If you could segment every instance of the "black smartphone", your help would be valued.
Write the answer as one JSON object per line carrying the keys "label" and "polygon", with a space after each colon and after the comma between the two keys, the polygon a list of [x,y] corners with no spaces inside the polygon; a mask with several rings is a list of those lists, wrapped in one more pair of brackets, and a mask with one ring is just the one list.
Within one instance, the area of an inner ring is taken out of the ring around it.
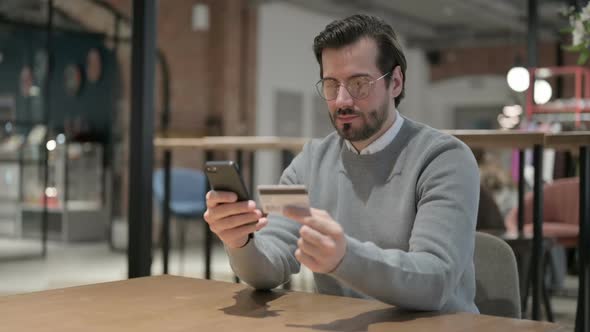
{"label": "black smartphone", "polygon": [[227,160],[229,161],[206,161],[205,168],[206,174],[210,185],[213,190],[220,191],[227,191],[236,193],[238,197],[238,201],[245,201],[250,199],[250,196],[246,187],[240,175],[237,163]]}

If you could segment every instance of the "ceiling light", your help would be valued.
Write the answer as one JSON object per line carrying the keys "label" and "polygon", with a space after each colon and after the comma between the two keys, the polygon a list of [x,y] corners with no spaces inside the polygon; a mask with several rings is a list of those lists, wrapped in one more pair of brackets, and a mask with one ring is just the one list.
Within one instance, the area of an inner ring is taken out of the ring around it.
{"label": "ceiling light", "polygon": [[523,112],[522,107],[519,105],[515,105],[508,105],[503,107],[503,111],[502,113],[507,117],[516,117],[520,116]]}
{"label": "ceiling light", "polygon": [[548,102],[551,98],[552,96],[552,90],[551,86],[547,81],[543,80],[537,80],[535,81],[534,90],[534,102],[537,104],[544,104]]}
{"label": "ceiling light", "polygon": [[55,150],[55,149],[57,145],[55,140],[50,140],[46,143],[46,147],[48,151],[52,151]]}
{"label": "ceiling light", "polygon": [[507,76],[507,83],[511,89],[517,92],[522,92],[528,89],[529,85],[529,73],[527,69],[523,67],[513,67],[508,71]]}

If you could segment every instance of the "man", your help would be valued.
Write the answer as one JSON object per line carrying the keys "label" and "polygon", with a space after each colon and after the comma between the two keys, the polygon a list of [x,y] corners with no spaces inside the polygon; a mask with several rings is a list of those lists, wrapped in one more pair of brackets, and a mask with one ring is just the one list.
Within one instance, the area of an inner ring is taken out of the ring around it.
{"label": "man", "polygon": [[290,209],[284,211],[285,217],[273,216],[263,218],[254,201],[236,203],[236,195],[228,192],[208,192],[205,218],[211,229],[224,242],[233,269],[240,278],[257,289],[271,289],[284,283],[304,265],[313,271],[317,291],[327,294],[372,298],[407,309],[478,312],[474,304],[475,286],[473,261],[474,237],[479,191],[478,168],[470,150],[455,138],[400,116],[396,108],[403,97],[406,61],[392,28],[380,19],[365,15],[356,15],[330,23],[314,40],[314,52],[320,66],[321,79],[317,85],[319,93],[327,102],[330,117],[336,131],[320,141],[314,140],[307,144],[282,175],[280,184],[305,184],[309,194],[312,210]]}

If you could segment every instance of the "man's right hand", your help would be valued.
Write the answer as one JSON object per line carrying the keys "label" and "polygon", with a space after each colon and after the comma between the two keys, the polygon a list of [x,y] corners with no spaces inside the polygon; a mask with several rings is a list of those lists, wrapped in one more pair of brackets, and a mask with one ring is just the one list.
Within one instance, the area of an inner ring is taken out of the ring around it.
{"label": "man's right hand", "polygon": [[204,215],[204,219],[209,225],[211,231],[217,235],[225,245],[231,248],[238,248],[243,246],[247,243],[249,234],[259,230],[265,226],[268,222],[267,218],[263,218],[262,212],[256,208],[256,204],[253,200],[237,202],[237,196],[234,192],[213,191],[209,191],[206,196],[207,209]]}

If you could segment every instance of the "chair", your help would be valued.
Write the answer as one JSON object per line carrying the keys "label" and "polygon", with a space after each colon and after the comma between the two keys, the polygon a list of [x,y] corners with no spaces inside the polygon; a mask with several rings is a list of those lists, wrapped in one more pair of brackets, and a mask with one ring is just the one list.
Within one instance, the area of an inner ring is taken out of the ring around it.
{"label": "chair", "polygon": [[[577,247],[579,230],[579,177],[558,179],[551,183],[543,185],[543,218],[542,227],[544,240],[544,251],[545,271],[550,276],[544,280],[543,289],[546,309],[549,321],[553,321],[553,315],[550,306],[549,297],[552,292],[562,288],[567,268],[567,265],[563,248],[573,249]],[[532,222],[533,193],[529,192],[525,196],[524,206],[525,218],[524,233],[528,236],[532,236],[533,227]],[[508,233],[517,234],[518,230],[518,208],[514,207],[505,218],[505,223]],[[528,287],[524,293],[523,298],[528,297]]]}
{"label": "chair", "polygon": [[[554,240],[566,248],[575,248],[578,242],[579,226],[579,178],[564,178],[545,185],[543,189],[543,236]],[[532,234],[532,216],[533,194],[529,192],[525,197],[524,207],[525,215],[525,234]],[[505,218],[505,225],[509,233],[516,233],[518,228],[518,208],[514,207]]]}
{"label": "chair", "polygon": [[475,303],[482,314],[512,318],[521,318],[521,306],[518,275],[515,255],[509,245],[501,239],[492,235],[476,232],[474,259],[476,284],[476,292]]}
{"label": "chair", "polygon": [[[206,202],[205,198],[207,190],[207,181],[203,172],[199,170],[180,168],[172,168],[170,171],[170,202],[169,207],[170,211],[170,215],[176,219],[178,224],[177,233],[179,245],[181,262],[182,262],[181,269],[184,264],[184,256],[186,237],[186,223],[192,221],[197,221],[203,218],[203,215],[206,210]],[[164,169],[159,169],[154,172],[153,179],[153,189],[154,195],[160,206],[163,206],[164,196]]]}

